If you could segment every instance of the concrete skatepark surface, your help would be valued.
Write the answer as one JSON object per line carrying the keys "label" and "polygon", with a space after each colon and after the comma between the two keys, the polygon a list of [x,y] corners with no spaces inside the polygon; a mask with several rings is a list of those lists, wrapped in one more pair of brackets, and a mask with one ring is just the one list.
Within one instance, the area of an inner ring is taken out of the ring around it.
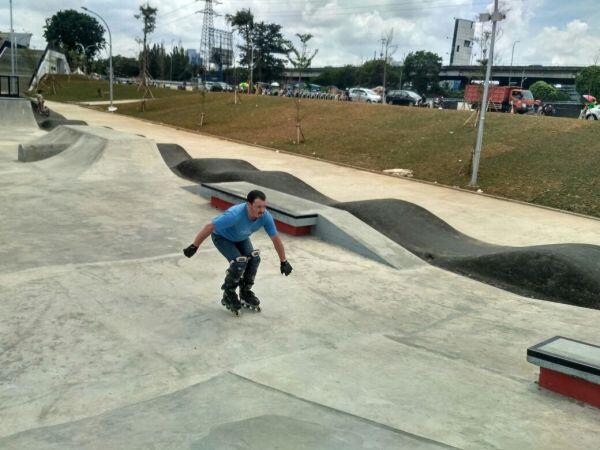
{"label": "concrete skatepark surface", "polygon": [[[525,351],[531,344],[558,334],[598,343],[599,311],[528,299],[426,264],[404,270],[393,269],[312,237],[283,237],[295,272],[287,279],[278,274],[278,261],[265,234],[257,234],[253,242],[264,251],[256,291],[264,306],[263,312],[234,318],[219,305],[220,285],[225,269],[221,255],[208,242],[191,261],[180,255],[199,227],[217,213],[206,200],[186,190],[193,184],[171,173],[154,142],[134,134],[153,131],[137,120],[126,134],[117,125],[130,119],[111,116],[103,123],[91,123],[88,116],[80,115],[91,127],[68,127],[80,133],[75,146],[47,159],[25,163],[17,161],[18,140],[0,140],[0,201],[4,207],[0,222],[0,412],[0,448],[270,448],[374,448],[437,448],[444,445],[462,448],[594,448],[600,438],[600,413],[595,409],[536,388],[537,368],[525,362]],[[579,232],[589,225],[581,218],[566,218]],[[249,148],[236,157],[249,160]],[[96,125],[113,126],[114,131]]]}
{"label": "concrete skatepark surface", "polygon": [[423,208],[409,202],[395,199],[385,199],[340,203],[320,193],[304,182],[291,174],[279,171],[261,171],[245,161],[224,159],[193,159],[179,146],[159,144],[162,156],[175,173],[187,179],[202,183],[244,181],[273,189],[308,200],[348,211],[398,244],[430,263],[512,291],[520,294],[592,308],[600,309],[600,246],[577,244],[563,244],[526,247],[511,247],[488,244],[466,236]]}

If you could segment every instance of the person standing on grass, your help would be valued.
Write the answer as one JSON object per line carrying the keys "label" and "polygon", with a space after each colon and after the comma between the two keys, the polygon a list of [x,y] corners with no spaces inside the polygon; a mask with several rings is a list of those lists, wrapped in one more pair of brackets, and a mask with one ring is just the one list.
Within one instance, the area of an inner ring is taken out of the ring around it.
{"label": "person standing on grass", "polygon": [[[284,246],[277,232],[273,218],[267,209],[266,196],[262,191],[254,190],[248,193],[246,202],[233,206],[204,226],[198,233],[192,244],[182,251],[190,259],[197,251],[202,242],[210,235],[215,246],[227,260],[229,264],[224,282],[222,286],[223,294],[222,304],[237,316],[242,306],[253,310],[260,311],[260,301],[252,291],[260,260],[260,250],[255,250],[250,240],[250,235],[261,228],[265,229],[272,241],[280,260],[280,273],[287,276],[291,274],[292,267],[286,258]],[[236,291],[239,286],[239,299]]]}

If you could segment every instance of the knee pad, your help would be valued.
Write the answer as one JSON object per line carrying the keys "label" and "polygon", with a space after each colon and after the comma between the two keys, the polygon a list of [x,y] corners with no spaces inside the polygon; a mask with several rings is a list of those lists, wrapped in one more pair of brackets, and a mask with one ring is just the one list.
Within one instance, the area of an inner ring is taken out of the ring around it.
{"label": "knee pad", "polygon": [[240,256],[230,262],[230,266],[228,270],[236,278],[240,278],[244,272],[245,269],[248,263],[249,258],[245,256]]}
{"label": "knee pad", "polygon": [[247,265],[250,266],[258,266],[261,260],[260,255],[260,250],[257,249],[252,252],[248,258]]}

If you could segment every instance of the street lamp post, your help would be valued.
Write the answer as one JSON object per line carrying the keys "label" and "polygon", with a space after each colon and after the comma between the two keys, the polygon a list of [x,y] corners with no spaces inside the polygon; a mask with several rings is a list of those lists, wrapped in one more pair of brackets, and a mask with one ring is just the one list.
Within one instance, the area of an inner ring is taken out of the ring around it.
{"label": "street lamp post", "polygon": [[13,25],[13,13],[12,0],[10,0],[9,7],[10,5],[10,29],[11,51],[11,82],[10,80],[11,88],[8,90],[12,92],[15,82],[16,74],[16,60],[15,49],[16,47],[14,30]]}
{"label": "street lamp post", "polygon": [[511,84],[512,74],[513,63],[514,57],[515,45],[521,41],[518,40],[514,41],[512,48],[511,60],[508,85],[510,88]]}
{"label": "street lamp post", "polygon": [[110,104],[108,110],[109,112],[113,112],[117,110],[117,108],[113,106],[113,77],[112,54],[112,38],[109,26],[103,18],[97,13],[91,10],[86,7],[82,6],[82,9],[96,16],[103,22],[107,29],[109,36],[109,88]]}
{"label": "street lamp post", "polygon": [[[82,55],[85,59],[85,54],[87,49],[90,48],[94,47],[94,45],[89,45],[84,47],[83,44],[79,43],[76,43],[76,46],[79,48],[81,48]],[[85,67],[84,68],[85,70]]]}

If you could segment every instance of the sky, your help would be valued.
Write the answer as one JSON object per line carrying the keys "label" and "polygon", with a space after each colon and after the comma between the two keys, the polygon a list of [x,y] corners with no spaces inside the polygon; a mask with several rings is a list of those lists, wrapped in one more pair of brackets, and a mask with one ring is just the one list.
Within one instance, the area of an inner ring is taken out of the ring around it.
{"label": "sky", "polygon": [[[296,33],[312,33],[311,47],[319,50],[312,67],[331,65],[358,64],[372,58],[381,51],[382,33],[394,29],[394,43],[397,48],[392,58],[399,61],[411,51],[424,50],[435,52],[448,63],[455,18],[474,19],[482,12],[492,10],[493,0],[296,0],[289,2],[278,0],[223,0],[214,9],[221,15],[215,19],[215,26],[227,29],[224,16],[243,8],[251,8],[257,21],[274,22],[282,25],[284,36],[297,42]],[[600,35],[597,31],[600,15],[596,0],[500,0],[500,8],[507,16],[500,26],[495,64],[510,64],[513,45],[516,40],[513,64],[574,65],[583,66],[600,62]],[[113,53],[134,56],[140,48],[135,39],[141,36],[141,24],[134,17],[142,1],[137,0],[13,0],[14,27],[16,32],[25,31],[33,33],[32,47],[44,48],[43,29],[45,20],[60,9],[80,9],[85,6],[103,16],[111,28],[113,39]],[[205,0],[150,0],[150,4],[159,7],[156,30],[150,37],[150,42],[163,42],[167,48],[180,42],[186,48],[199,48],[203,14],[195,13],[204,9]],[[9,31],[9,0],[0,0],[0,31]]]}

